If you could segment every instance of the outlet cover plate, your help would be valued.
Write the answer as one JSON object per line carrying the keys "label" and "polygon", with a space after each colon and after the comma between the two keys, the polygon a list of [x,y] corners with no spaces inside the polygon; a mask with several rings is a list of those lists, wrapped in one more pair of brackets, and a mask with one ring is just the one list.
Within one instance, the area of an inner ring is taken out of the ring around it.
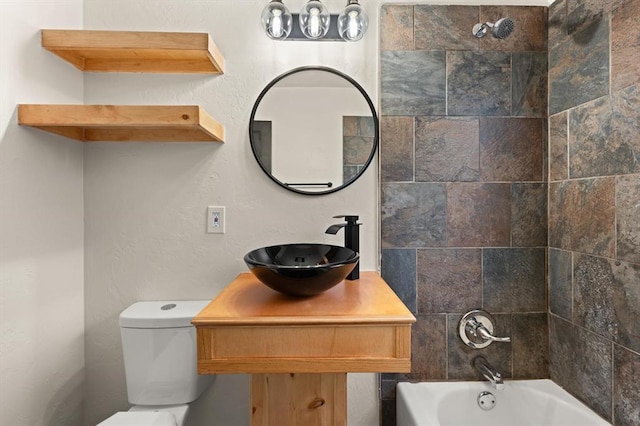
{"label": "outlet cover plate", "polygon": [[218,234],[225,234],[225,206],[208,206],[207,211],[207,233]]}

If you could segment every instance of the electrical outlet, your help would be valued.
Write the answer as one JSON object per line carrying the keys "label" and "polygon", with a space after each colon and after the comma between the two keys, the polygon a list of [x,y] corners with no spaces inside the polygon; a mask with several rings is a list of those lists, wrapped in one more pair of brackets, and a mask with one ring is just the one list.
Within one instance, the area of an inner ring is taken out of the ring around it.
{"label": "electrical outlet", "polygon": [[208,206],[207,211],[207,233],[221,234],[225,233],[225,206]]}

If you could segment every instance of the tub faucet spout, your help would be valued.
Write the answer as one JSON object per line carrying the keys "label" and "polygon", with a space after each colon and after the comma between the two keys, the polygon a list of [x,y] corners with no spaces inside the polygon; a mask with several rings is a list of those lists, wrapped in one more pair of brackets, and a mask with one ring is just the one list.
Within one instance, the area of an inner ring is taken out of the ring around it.
{"label": "tub faucet spout", "polygon": [[472,363],[477,372],[492,384],[497,390],[501,390],[504,388],[504,384],[502,376],[500,372],[493,368],[483,356],[478,356],[474,358]]}

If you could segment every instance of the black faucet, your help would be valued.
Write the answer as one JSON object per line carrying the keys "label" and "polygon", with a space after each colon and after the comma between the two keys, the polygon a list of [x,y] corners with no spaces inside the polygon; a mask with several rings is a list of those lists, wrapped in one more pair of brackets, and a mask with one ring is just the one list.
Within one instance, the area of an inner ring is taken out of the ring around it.
{"label": "black faucet", "polygon": [[[347,222],[331,225],[324,233],[335,235],[341,228],[345,228],[345,247],[359,253],[359,227],[362,223],[357,223],[359,216],[353,215],[338,215],[333,218],[344,218]],[[355,280],[359,279],[359,261],[353,270],[347,277],[348,280]]]}

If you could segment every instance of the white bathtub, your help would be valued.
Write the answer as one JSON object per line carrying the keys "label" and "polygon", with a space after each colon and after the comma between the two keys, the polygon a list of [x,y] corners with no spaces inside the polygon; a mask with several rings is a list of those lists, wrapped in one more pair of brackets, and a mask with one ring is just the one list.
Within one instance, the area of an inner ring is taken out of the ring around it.
{"label": "white bathtub", "polygon": [[[611,425],[579,401],[550,380],[505,381],[504,389],[497,391],[487,382],[447,382],[397,383],[397,426],[568,426],[590,426]],[[480,408],[477,401],[480,392],[490,391],[495,397],[495,407],[487,412]]]}

